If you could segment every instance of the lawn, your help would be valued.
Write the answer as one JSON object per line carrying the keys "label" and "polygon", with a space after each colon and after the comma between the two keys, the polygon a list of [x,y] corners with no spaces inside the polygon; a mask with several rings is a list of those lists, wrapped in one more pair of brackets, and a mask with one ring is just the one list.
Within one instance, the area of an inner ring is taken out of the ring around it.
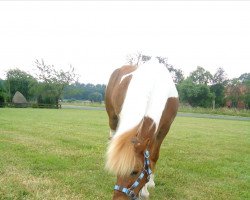
{"label": "lawn", "polygon": [[[106,200],[111,199],[115,177],[103,170],[105,151],[108,140],[108,121],[105,111],[91,111],[64,109],[57,110],[41,109],[26,109],[0,108],[0,199],[67,199]],[[150,190],[152,200],[179,199],[250,199],[250,122],[199,118],[177,117],[168,136],[162,146],[160,158],[157,164],[156,179],[156,188]]]}

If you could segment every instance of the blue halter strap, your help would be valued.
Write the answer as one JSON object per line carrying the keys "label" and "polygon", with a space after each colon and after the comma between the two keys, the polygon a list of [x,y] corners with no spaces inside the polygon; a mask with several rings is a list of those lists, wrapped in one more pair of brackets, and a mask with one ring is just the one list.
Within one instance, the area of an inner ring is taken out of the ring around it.
{"label": "blue halter strap", "polygon": [[149,181],[150,175],[152,172],[152,170],[150,168],[150,163],[149,158],[150,154],[148,150],[146,148],[146,151],[144,153],[144,167],[138,178],[136,180],[131,186],[132,187],[128,188],[122,186],[116,185],[114,186],[114,190],[119,191],[127,195],[132,200],[139,200],[139,199],[136,195],[134,191],[135,188],[138,187],[142,179],[143,179],[146,173],[148,175],[147,179],[147,183]]}

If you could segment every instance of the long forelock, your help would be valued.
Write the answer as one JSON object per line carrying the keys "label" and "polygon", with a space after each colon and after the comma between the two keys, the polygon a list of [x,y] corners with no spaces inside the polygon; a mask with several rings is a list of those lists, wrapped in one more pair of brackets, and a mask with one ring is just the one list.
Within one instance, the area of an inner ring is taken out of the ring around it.
{"label": "long forelock", "polygon": [[138,161],[134,146],[132,142],[132,138],[136,136],[136,131],[137,130],[133,129],[132,130],[113,138],[110,143],[108,147],[106,165],[106,169],[112,173],[113,173],[118,176],[122,176],[124,177],[129,175],[134,169]]}

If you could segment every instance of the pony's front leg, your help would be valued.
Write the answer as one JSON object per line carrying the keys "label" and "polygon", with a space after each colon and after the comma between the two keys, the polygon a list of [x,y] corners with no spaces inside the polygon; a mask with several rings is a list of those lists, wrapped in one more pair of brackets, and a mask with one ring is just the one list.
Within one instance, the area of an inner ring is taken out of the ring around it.
{"label": "pony's front leg", "polygon": [[149,192],[147,187],[148,187],[146,183],[143,188],[141,190],[139,194],[139,199],[142,200],[148,200],[149,198]]}
{"label": "pony's front leg", "polygon": [[155,186],[154,178],[154,174],[151,174],[150,176],[149,183],[148,181],[147,185],[149,188],[154,188]]}
{"label": "pony's front leg", "polygon": [[141,189],[140,193],[139,197],[140,195],[140,200],[148,200],[149,198],[149,193],[148,188],[154,188],[155,186],[154,179],[154,175],[152,174],[151,173],[149,182],[145,184],[145,186]]}

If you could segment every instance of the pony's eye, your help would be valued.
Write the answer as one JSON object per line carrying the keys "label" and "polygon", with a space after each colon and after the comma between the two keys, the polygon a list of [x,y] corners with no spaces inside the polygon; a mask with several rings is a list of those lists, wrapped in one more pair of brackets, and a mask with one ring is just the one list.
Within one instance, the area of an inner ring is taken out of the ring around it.
{"label": "pony's eye", "polygon": [[133,172],[129,175],[134,176],[138,174],[138,171],[131,171]]}

